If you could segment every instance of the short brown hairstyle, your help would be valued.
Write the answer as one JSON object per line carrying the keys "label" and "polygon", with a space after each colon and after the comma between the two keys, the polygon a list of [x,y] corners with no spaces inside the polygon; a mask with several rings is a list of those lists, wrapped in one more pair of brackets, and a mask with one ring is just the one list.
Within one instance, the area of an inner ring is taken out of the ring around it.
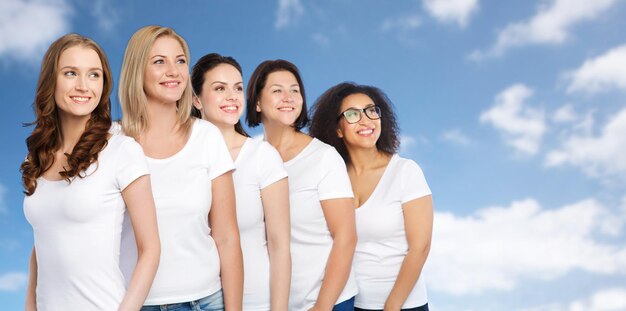
{"label": "short brown hairstyle", "polygon": [[304,84],[303,83],[298,68],[292,63],[285,60],[279,59],[277,60],[267,60],[258,65],[249,80],[246,93],[246,119],[248,127],[257,127],[261,122],[261,113],[256,111],[256,105],[260,99],[261,93],[266,84],[267,78],[271,73],[281,71],[288,71],[294,75],[299,85],[301,95],[303,99],[302,110],[300,114],[292,126],[298,131],[307,126],[310,121],[308,117]]}

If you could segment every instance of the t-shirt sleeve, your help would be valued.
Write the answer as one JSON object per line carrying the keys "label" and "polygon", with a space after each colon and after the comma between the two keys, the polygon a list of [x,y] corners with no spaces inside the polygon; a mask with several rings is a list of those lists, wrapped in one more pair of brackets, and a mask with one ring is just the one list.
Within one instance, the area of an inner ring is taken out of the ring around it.
{"label": "t-shirt sleeve", "polygon": [[259,147],[258,152],[256,155],[259,174],[259,179],[258,181],[261,189],[262,189],[288,176],[287,175],[282,159],[277,151],[267,142],[262,142]]}
{"label": "t-shirt sleeve", "polygon": [[222,135],[218,128],[212,125],[209,129],[208,141],[209,143],[209,150],[208,154],[209,158],[209,178],[212,180],[221,175],[235,168],[229,151]]}
{"label": "t-shirt sleeve", "polygon": [[121,143],[119,152],[117,153],[116,168],[116,181],[120,190],[123,190],[134,181],[141,176],[149,174],[149,168],[143,151],[140,145],[131,138],[129,137],[124,137],[125,141]]}
{"label": "t-shirt sleeve", "polygon": [[318,194],[320,201],[324,200],[342,198],[354,198],[352,188],[344,161],[336,150],[333,148],[325,151],[325,152],[317,168],[321,171],[322,177],[318,185]]}
{"label": "t-shirt sleeve", "polygon": [[402,174],[402,183],[403,189],[402,194],[402,198],[401,202],[405,203],[412,200],[426,196],[431,194],[431,191],[427,183],[422,170],[419,165],[415,162],[411,160],[407,160],[404,164],[401,169],[400,174]]}

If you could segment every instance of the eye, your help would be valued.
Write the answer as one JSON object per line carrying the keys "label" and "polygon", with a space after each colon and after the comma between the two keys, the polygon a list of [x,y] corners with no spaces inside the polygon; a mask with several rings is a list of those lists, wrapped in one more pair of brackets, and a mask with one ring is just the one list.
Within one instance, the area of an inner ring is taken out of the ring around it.
{"label": "eye", "polygon": [[271,92],[274,93],[280,93],[283,91],[280,89],[275,89]]}
{"label": "eye", "polygon": [[154,61],[153,64],[164,64],[164,60],[162,59],[158,59]]}
{"label": "eye", "polygon": [[292,89],[291,91],[292,93],[296,93],[296,94],[300,92],[300,90],[298,89]]}
{"label": "eye", "polygon": [[99,78],[100,76],[101,75],[97,72],[93,72],[89,74],[89,77],[94,78]]}
{"label": "eye", "polygon": [[180,64],[185,64],[187,63],[186,59],[182,58],[181,58],[177,60],[177,63]]}
{"label": "eye", "polygon": [[235,89],[237,92],[242,92],[243,91],[243,87],[241,86],[236,86]]}
{"label": "eye", "polygon": [[215,91],[221,92],[225,90],[226,89],[222,86],[217,86],[215,89]]}
{"label": "eye", "polygon": [[71,71],[67,71],[62,74],[65,76],[75,76],[78,74],[74,71],[70,70]]}

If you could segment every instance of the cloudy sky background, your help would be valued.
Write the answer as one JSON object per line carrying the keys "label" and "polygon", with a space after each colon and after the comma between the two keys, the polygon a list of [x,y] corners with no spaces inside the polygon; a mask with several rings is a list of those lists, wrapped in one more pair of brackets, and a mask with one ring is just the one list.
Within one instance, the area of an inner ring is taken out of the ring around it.
{"label": "cloudy sky background", "polygon": [[[126,42],[137,28],[150,24],[170,25],[189,41],[193,62],[206,53],[215,52],[235,57],[243,65],[245,82],[257,64],[266,59],[286,58],[301,68],[310,104],[328,87],[346,80],[382,87],[395,105],[402,131],[402,154],[421,164],[434,194],[436,209],[433,247],[425,270],[432,311],[472,310],[571,311],[626,310],[626,34],[626,0],[541,0],[535,1],[411,0],[387,2],[368,0],[327,0],[313,1],[291,0],[242,2],[228,1],[151,1],[1,0],[0,7],[0,104],[1,157],[0,167],[0,300],[4,310],[22,310],[33,232],[23,216],[19,166],[26,153],[24,140],[31,131],[20,124],[33,120],[32,106],[41,58],[50,42],[70,31],[93,37],[107,51],[116,83]],[[119,118],[119,105],[114,90],[113,112]]]}

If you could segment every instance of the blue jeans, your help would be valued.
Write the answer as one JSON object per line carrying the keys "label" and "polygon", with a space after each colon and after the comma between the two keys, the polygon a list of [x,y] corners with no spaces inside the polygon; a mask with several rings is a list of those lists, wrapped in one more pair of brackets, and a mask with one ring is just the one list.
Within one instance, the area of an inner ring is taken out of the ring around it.
{"label": "blue jeans", "polygon": [[221,288],[219,291],[206,297],[196,300],[188,302],[175,303],[163,305],[159,305],[143,306],[140,311],[224,311],[224,305],[222,292]]}
{"label": "blue jeans", "polygon": [[[401,309],[401,311],[429,311],[428,303],[425,304],[425,305],[418,307],[405,309]],[[355,311],[379,311],[377,310],[372,310],[366,309],[354,308]],[[382,311],[381,309],[380,311]]]}
{"label": "blue jeans", "polygon": [[355,297],[353,297],[340,303],[335,305],[332,310],[335,311],[354,311],[354,305]]}

